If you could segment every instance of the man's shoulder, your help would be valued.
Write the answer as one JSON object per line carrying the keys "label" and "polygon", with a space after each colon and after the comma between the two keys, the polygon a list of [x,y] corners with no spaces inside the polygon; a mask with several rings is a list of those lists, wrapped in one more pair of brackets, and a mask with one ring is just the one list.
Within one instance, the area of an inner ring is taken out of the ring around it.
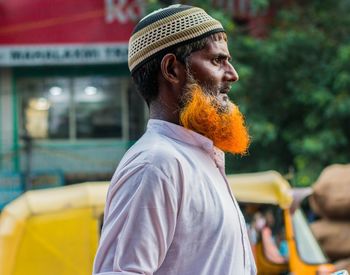
{"label": "man's shoulder", "polygon": [[182,156],[178,149],[170,140],[163,136],[159,135],[153,135],[151,136],[146,133],[126,152],[119,164],[117,170],[121,170],[130,169],[133,167],[147,167],[154,166],[159,168],[163,170],[169,170],[169,167],[177,166],[178,162],[181,161]]}
{"label": "man's shoulder", "polygon": [[136,158],[140,161],[146,162],[163,161],[168,161],[177,159],[182,157],[186,153],[187,149],[185,144],[182,144],[173,139],[163,135],[159,134],[151,134],[145,133],[128,151],[125,155],[126,158]]}
{"label": "man's shoulder", "polygon": [[[141,182],[142,179],[143,184],[152,185],[158,182],[167,182],[168,185],[177,186],[177,183],[181,182],[181,177],[182,173],[179,173],[186,164],[172,144],[162,137],[153,136],[151,141],[147,136],[144,136],[133,145],[123,157],[116,170],[111,181],[119,187],[128,180]],[[147,178],[153,181],[146,180]]]}

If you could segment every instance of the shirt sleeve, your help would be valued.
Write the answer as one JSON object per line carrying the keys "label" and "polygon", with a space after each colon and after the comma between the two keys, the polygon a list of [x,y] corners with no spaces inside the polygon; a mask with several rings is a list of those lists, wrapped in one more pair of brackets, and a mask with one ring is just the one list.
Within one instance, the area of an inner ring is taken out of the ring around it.
{"label": "shirt sleeve", "polygon": [[110,191],[109,198],[107,199],[108,209],[103,231],[101,239],[100,249],[106,252],[97,257],[106,256],[106,259],[112,261],[113,270],[104,270],[102,264],[100,271],[93,274],[109,275],[116,274],[130,275],[137,274],[153,274],[161,265],[165,257],[174,235],[176,225],[177,209],[177,196],[174,185],[164,173],[153,165],[149,164],[133,170],[129,175],[121,177]]}

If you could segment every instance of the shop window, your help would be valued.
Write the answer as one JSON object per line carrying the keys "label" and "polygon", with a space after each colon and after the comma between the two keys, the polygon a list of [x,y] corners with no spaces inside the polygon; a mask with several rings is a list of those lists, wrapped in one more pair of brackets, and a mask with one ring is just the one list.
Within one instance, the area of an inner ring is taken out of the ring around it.
{"label": "shop window", "polygon": [[31,137],[37,139],[83,139],[106,138],[124,138],[128,136],[127,129],[124,124],[128,124],[127,118],[128,116],[128,103],[126,91],[128,87],[128,81],[126,78],[110,77],[81,77],[69,78],[52,77],[48,78],[20,78],[17,82],[17,90],[20,96],[21,108],[21,123],[23,131]]}

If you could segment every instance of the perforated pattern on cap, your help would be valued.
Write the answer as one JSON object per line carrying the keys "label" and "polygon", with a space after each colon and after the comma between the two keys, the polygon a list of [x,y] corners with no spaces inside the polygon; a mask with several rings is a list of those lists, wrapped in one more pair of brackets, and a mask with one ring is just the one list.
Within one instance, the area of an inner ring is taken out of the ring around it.
{"label": "perforated pattern on cap", "polygon": [[188,40],[192,40],[197,37],[203,37],[206,33],[210,34],[216,31],[223,31],[223,28],[221,24],[210,16],[203,10],[199,8],[193,7],[177,13],[176,13],[156,21],[149,25],[134,33],[130,39],[129,44],[128,62],[130,71],[133,71],[135,68],[155,54],[167,48]]}

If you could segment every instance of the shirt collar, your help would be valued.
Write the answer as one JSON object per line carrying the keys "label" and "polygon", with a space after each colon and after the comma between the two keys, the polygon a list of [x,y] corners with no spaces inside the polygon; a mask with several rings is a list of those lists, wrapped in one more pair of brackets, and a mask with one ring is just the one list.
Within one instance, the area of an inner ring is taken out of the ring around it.
{"label": "shirt collar", "polygon": [[191,130],[185,128],[179,125],[165,121],[156,119],[151,119],[148,121],[147,128],[148,130],[155,131],[158,133],[173,139],[189,144],[193,146],[199,147],[206,151],[215,162],[217,166],[224,167],[224,152],[218,148],[214,146],[213,141],[206,137]]}

